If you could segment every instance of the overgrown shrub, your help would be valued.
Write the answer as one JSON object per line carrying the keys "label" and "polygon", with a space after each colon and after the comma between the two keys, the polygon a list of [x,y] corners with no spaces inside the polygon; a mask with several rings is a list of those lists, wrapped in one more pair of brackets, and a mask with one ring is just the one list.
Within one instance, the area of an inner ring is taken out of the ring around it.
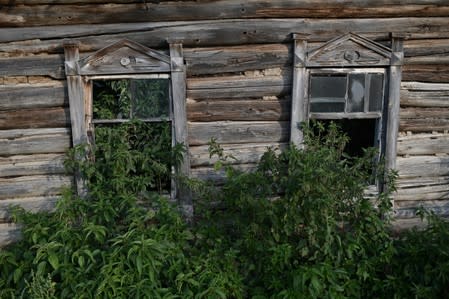
{"label": "overgrown shrub", "polygon": [[[444,298],[448,292],[449,262],[448,224],[434,217],[429,218],[431,224],[425,231],[413,231],[395,238],[389,231],[390,193],[394,190],[394,175],[389,175],[385,181],[377,181],[388,186],[387,191],[369,199],[364,194],[366,187],[384,174],[384,170],[376,165],[373,151],[367,150],[363,157],[351,158],[344,154],[345,139],[332,124],[325,135],[323,129],[304,129],[306,143],[305,150],[291,146],[281,152],[271,149],[266,152],[254,172],[239,172],[228,165],[223,151],[215,142],[211,141],[211,153],[220,156],[216,167],[226,171],[227,181],[219,188],[210,184],[191,180],[187,183],[195,194],[195,219],[187,223],[159,192],[158,182],[179,159],[181,148],[154,154],[146,139],[136,139],[134,131],[146,128],[137,123],[129,123],[116,130],[105,129],[97,134],[94,159],[68,161],[68,166],[81,170],[87,180],[88,196],[82,199],[67,191],[52,213],[30,214],[18,208],[13,213],[16,221],[23,225],[23,240],[0,251],[0,298]],[[92,157],[81,146],[71,157]]]}

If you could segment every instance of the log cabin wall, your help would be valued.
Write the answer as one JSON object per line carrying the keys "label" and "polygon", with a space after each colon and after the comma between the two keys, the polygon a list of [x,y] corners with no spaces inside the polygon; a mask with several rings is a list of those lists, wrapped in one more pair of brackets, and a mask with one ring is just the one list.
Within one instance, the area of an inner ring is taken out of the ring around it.
{"label": "log cabin wall", "polygon": [[62,163],[65,151],[71,146],[67,91],[64,69],[63,41],[68,40],[79,42],[82,58],[96,50],[125,38],[155,49],[168,50],[167,39],[182,40],[187,68],[187,110],[191,171],[193,177],[220,179],[213,171],[208,155],[207,142],[213,137],[234,157],[236,166],[243,169],[251,169],[268,146],[283,147],[289,140],[292,75],[292,33],[303,34],[311,48],[350,31],[388,45],[390,31],[405,34],[400,119],[397,166],[400,176],[394,204],[398,225],[407,226],[416,223],[415,208],[421,204],[441,214],[449,214],[449,7],[447,0],[399,0],[331,1],[324,0],[302,1],[219,0],[215,1],[60,0],[0,0],[0,243],[7,243],[17,237],[15,227],[9,224],[6,209],[9,204],[19,204],[31,210],[51,209],[61,192],[60,186],[71,185],[71,177],[64,174]]}

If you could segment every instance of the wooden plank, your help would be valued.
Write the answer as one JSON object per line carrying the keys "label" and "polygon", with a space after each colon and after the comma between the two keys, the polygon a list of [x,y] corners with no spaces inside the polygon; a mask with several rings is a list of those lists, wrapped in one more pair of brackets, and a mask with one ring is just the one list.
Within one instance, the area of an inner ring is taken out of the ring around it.
{"label": "wooden plank", "polygon": [[402,89],[401,92],[401,103],[400,103],[402,107],[438,107],[445,108],[449,107],[449,90],[433,91],[411,91]]}
{"label": "wooden plank", "polygon": [[281,76],[263,76],[257,77],[235,76],[212,77],[204,78],[191,78],[187,80],[187,97],[191,99],[200,99],[253,98],[259,98],[265,96],[282,96],[290,93],[291,87],[291,76],[288,74]]}
{"label": "wooden plank", "polygon": [[[409,219],[416,218],[417,216],[417,208],[399,208],[394,211],[395,218],[400,219]],[[443,206],[445,207],[428,207],[427,209],[428,211],[440,216],[448,216],[449,214],[449,207]]]}
{"label": "wooden plank", "polygon": [[19,206],[30,212],[39,212],[50,211],[54,210],[56,204],[60,196],[43,196],[39,197],[30,197],[22,198],[6,199],[0,200],[0,219],[4,221],[9,220],[10,216],[9,209],[13,206]]}
{"label": "wooden plank", "polygon": [[419,200],[421,201],[413,200],[401,200],[403,201],[397,200],[399,201],[395,201],[395,208],[415,208],[422,207],[428,209],[428,208],[437,207],[449,207],[449,200],[424,200],[426,201]]}
{"label": "wooden plank", "polygon": [[[225,163],[236,164],[253,164],[257,163],[265,152],[270,148],[274,149],[278,152],[286,147],[288,143],[265,143],[261,144],[230,144],[222,145],[223,153],[226,156],[230,156]],[[209,166],[214,165],[218,160],[217,156],[210,157],[209,150],[209,146],[206,145],[202,146],[198,146],[190,147],[190,158],[192,167]]]}
{"label": "wooden plank", "polygon": [[449,119],[438,118],[430,119],[415,119],[400,119],[400,131],[408,131],[416,133],[435,132],[443,132],[448,130],[449,126]]}
{"label": "wooden plank", "polygon": [[19,240],[21,236],[20,229],[18,225],[10,223],[0,223],[0,247],[3,247],[7,245],[15,242]]}
{"label": "wooden plank", "polygon": [[187,71],[188,75],[212,74],[219,73],[229,73],[250,70],[265,69],[279,67],[285,68],[291,66],[292,56],[292,51],[291,46],[284,44],[267,44],[263,45],[242,46],[220,47],[198,48],[189,48],[185,49],[185,57],[187,65]]}
{"label": "wooden plank", "polygon": [[449,156],[411,156],[409,157],[397,157],[397,169],[401,178],[414,177],[439,176],[449,175]]}
{"label": "wooden plank", "polygon": [[49,76],[56,79],[65,79],[64,66],[64,61],[62,55],[37,55],[39,56],[19,57],[14,57],[0,58],[0,76],[29,76],[44,75]]}
{"label": "wooden plank", "polygon": [[428,64],[423,65],[419,64],[414,65],[404,65],[403,70],[403,81],[414,81],[431,82],[444,83],[449,82],[449,65],[445,64],[432,65]]}
{"label": "wooden plank", "polygon": [[413,119],[418,118],[438,118],[449,119],[449,109],[431,108],[423,108],[419,107],[421,108],[405,108],[401,109],[400,113],[400,117],[404,119],[409,119],[409,118]]}
{"label": "wooden plank", "polygon": [[9,86],[0,86],[0,110],[26,109],[37,108],[60,107],[68,105],[68,99],[65,87],[62,83],[57,83],[53,85],[45,84],[33,84]]}
{"label": "wooden plank", "polygon": [[1,19],[0,26],[6,27],[25,26],[82,24],[99,24],[117,22],[145,22],[149,20],[157,21],[202,20],[245,18],[295,18],[299,17],[320,18],[330,17],[335,18],[346,18],[356,16],[361,18],[372,17],[420,17],[424,15],[428,17],[447,16],[449,12],[449,5],[440,3],[436,4],[415,1],[408,5],[401,3],[388,3],[384,7],[372,0],[367,3],[345,1],[334,3],[324,0],[313,3],[309,1],[300,1],[289,0],[270,2],[257,0],[235,1],[208,1],[202,2],[186,1],[181,4],[170,1],[151,3],[144,2],[123,4],[119,3],[112,4],[88,3],[81,5],[66,3],[62,5],[10,5],[6,15]]}
{"label": "wooden plank", "polygon": [[36,176],[25,176],[10,178],[0,178],[0,200],[3,199],[18,197],[30,197],[41,196],[60,195],[63,187],[70,187],[72,184],[72,177],[63,175],[38,175]]}
{"label": "wooden plank", "polygon": [[15,42],[1,46],[2,52],[61,53],[61,39],[66,38],[80,43],[82,51],[92,51],[126,38],[153,48],[166,47],[166,38],[182,40],[184,46],[218,46],[265,43],[279,43],[291,41],[291,32],[299,32],[308,37],[308,41],[327,41],[339,34],[345,33],[357,27],[357,32],[371,39],[379,39],[386,40],[393,27],[396,33],[409,33],[411,39],[436,38],[445,38],[449,37],[448,25],[449,21],[447,17],[424,18],[420,17],[408,18],[382,18],[381,20],[372,18],[322,19],[303,19],[299,18],[285,19],[214,20],[206,21],[148,22],[107,24],[94,26],[88,25],[50,26],[18,28],[6,28],[0,29],[0,43]]}
{"label": "wooden plank", "polygon": [[71,144],[70,130],[65,128],[51,128],[47,129],[43,128],[41,129],[6,130],[4,131],[0,131],[0,156],[32,154],[63,153],[67,151]]}
{"label": "wooden plank", "polygon": [[429,155],[449,153],[449,134],[419,134],[415,135],[407,136],[402,136],[398,138],[398,155]]}
{"label": "wooden plank", "polygon": [[27,175],[54,174],[61,174],[65,173],[63,162],[66,157],[65,154],[37,154],[35,155],[21,155],[5,157],[0,157],[0,177],[24,176]]}
{"label": "wooden plank", "polygon": [[291,101],[287,100],[271,101],[273,100],[227,100],[223,101],[217,100],[207,100],[188,104],[187,109],[187,116],[190,121],[206,122],[215,121],[222,121],[226,120],[233,121],[251,121],[249,120],[262,121],[288,120],[290,119],[290,105]]}
{"label": "wooden plank", "polygon": [[4,111],[0,111],[0,130],[15,129],[42,128],[67,127],[70,125],[70,119],[69,110],[61,107],[49,107],[51,108],[33,109],[10,110]]}
{"label": "wooden plank", "polygon": [[401,85],[402,88],[411,91],[449,91],[449,83],[435,83],[415,82],[402,82]]}
{"label": "wooden plank", "polygon": [[397,233],[400,233],[404,231],[409,230],[413,228],[421,229],[425,228],[427,224],[427,223],[426,219],[422,220],[418,217],[413,217],[415,218],[408,218],[402,219],[398,218],[393,220],[392,223],[392,230]]}
{"label": "wooden plank", "polygon": [[394,196],[395,202],[404,200],[409,201],[413,200],[417,202],[419,201],[438,200],[442,200],[444,199],[449,200],[449,183],[444,185],[437,185],[420,187],[414,188],[398,189]]}
{"label": "wooden plank", "polygon": [[223,122],[195,123],[191,122],[188,124],[189,130],[189,143],[191,146],[196,145],[205,145],[214,137],[218,143],[257,143],[286,142],[289,137],[289,122],[246,122],[240,121],[238,122]]}
{"label": "wooden plank", "polygon": [[[216,170],[212,167],[199,167],[191,170],[191,177],[195,179],[206,181],[210,181],[218,185],[223,184],[226,178],[226,174],[224,169]],[[256,169],[257,165],[255,164],[240,164],[233,166],[235,170],[244,171],[252,171]]]}

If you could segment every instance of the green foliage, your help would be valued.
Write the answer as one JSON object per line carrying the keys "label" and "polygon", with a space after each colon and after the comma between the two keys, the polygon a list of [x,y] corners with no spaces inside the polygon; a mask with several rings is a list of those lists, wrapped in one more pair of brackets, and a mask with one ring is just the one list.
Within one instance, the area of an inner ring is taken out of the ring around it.
{"label": "green foliage", "polygon": [[[79,147],[71,152],[66,164],[72,170],[79,169],[85,176],[89,192],[88,198],[79,198],[67,189],[54,212],[32,214],[14,207],[14,219],[23,225],[22,240],[0,251],[0,298],[447,298],[449,273],[449,228],[447,223],[429,215],[430,226],[425,231],[414,231],[395,237],[388,230],[391,207],[388,192],[394,191],[394,172],[386,177],[387,191],[372,199],[365,198],[364,189],[373,182],[373,175],[385,173],[374,161],[375,152],[368,149],[363,157],[351,158],[344,154],[345,138],[333,124],[328,128],[304,128],[305,150],[292,146],[281,152],[272,148],[265,153],[255,171],[246,173],[233,169],[227,160],[231,159],[213,139],[210,143],[211,155],[218,155],[217,170],[224,169],[228,180],[219,188],[202,182],[186,181],[195,193],[195,221],[186,222],[158,191],[165,188],[160,177],[170,174],[170,168],[176,166],[183,152],[183,148],[168,149],[161,145],[168,136],[168,126],[161,125],[156,131],[142,123],[133,121],[113,128],[105,126],[97,128],[95,148]],[[82,161],[78,157],[92,157]]]}

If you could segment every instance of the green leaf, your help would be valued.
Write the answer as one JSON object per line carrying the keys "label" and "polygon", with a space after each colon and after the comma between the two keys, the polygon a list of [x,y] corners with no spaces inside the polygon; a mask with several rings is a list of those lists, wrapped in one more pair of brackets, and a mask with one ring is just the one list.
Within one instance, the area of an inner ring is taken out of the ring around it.
{"label": "green leaf", "polygon": [[49,253],[48,260],[50,264],[53,268],[53,269],[57,270],[59,267],[59,260],[58,256],[54,253]]}

